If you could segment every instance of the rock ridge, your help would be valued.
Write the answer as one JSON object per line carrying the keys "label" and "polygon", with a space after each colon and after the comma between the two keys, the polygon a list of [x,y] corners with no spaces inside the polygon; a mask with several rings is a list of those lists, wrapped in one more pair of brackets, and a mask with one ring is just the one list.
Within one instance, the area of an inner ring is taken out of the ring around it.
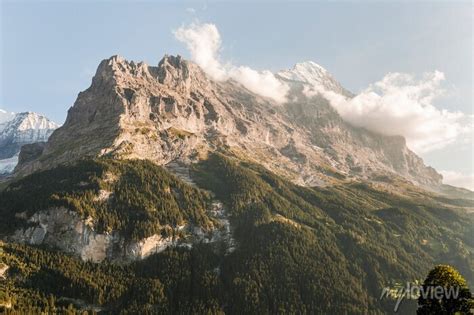
{"label": "rock ridge", "polygon": [[73,106],[69,109],[67,119],[63,126],[55,131],[43,147],[25,147],[23,157],[16,169],[16,175],[22,176],[39,169],[49,168],[85,157],[110,156],[121,158],[148,159],[162,165],[175,161],[190,163],[206,156],[209,151],[225,150],[263,165],[273,171],[303,185],[326,185],[342,180],[370,179],[381,174],[400,176],[424,186],[436,186],[441,184],[442,177],[434,169],[425,166],[421,158],[408,149],[403,138],[385,136],[352,126],[344,121],[323,97],[306,97],[297,82],[298,76],[306,78],[313,73],[318,76],[317,80],[329,80],[326,85],[342,91],[342,87],[325,71],[311,64],[297,66],[298,73],[280,72],[280,80],[291,80],[293,85],[291,101],[282,105],[253,93],[231,79],[223,82],[212,81],[197,65],[178,56],[165,55],[157,66],[150,66],[142,62],[136,63],[115,55],[101,62],[89,88],[79,94]]}

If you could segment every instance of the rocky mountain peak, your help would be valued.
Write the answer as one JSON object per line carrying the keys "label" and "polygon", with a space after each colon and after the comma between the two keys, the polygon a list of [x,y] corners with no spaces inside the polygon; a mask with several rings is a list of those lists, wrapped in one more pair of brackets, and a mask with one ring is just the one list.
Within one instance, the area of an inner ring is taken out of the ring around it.
{"label": "rocky mountain peak", "polygon": [[289,70],[285,70],[281,71],[282,76],[286,74],[296,81],[300,81],[304,82],[318,78],[322,79],[332,75],[325,69],[325,68],[313,61],[303,61],[295,64],[293,68]]}
{"label": "rocky mountain peak", "polygon": [[95,84],[100,84],[100,82],[109,82],[113,84],[119,84],[125,79],[129,76],[142,77],[151,77],[148,66],[144,62],[136,63],[132,61],[129,61],[122,57],[117,55],[116,55],[104,60],[100,63],[98,67],[92,83]]}
{"label": "rocky mountain peak", "polygon": [[308,61],[304,62],[298,63],[291,69],[278,71],[277,76],[283,80],[291,83],[302,84],[308,85],[312,87],[314,86],[321,87],[345,95],[350,95],[351,93],[344,89],[338,81],[323,67],[316,63],[312,61]]}
{"label": "rocky mountain peak", "polygon": [[157,78],[160,83],[165,84],[179,84],[182,82],[188,82],[190,77],[189,63],[185,61],[180,55],[175,56],[165,55],[163,59],[159,62],[157,72]]}
{"label": "rocky mountain peak", "polygon": [[156,80],[162,84],[174,87],[185,85],[189,85],[190,79],[204,79],[205,75],[201,69],[193,63],[185,60],[180,56],[165,55],[159,62],[157,66],[150,66],[143,62],[139,62],[129,61],[119,55],[115,55],[102,61],[99,65],[93,80],[93,84],[99,84],[103,81],[118,85],[127,85],[132,77],[151,81]]}
{"label": "rocky mountain peak", "polygon": [[[16,170],[17,174],[24,174],[81,158],[107,155],[123,158],[149,159],[161,165],[178,160],[185,163],[195,161],[209,151],[222,150],[233,152],[262,164],[271,170],[303,185],[325,185],[344,178],[367,178],[380,173],[391,173],[427,185],[437,185],[440,181],[439,174],[424,165],[422,160],[407,148],[402,139],[380,135],[345,123],[323,98],[299,98],[282,106],[259,96],[232,81],[218,82],[211,80],[197,65],[178,56],[166,56],[155,66],[149,66],[142,62],[138,63],[114,56],[101,62],[89,88],[79,94],[74,106],[70,108],[65,124],[55,132],[44,146],[24,147],[25,154]],[[322,84],[341,93],[348,93],[325,69],[312,62],[305,62],[278,74],[281,80],[294,84]],[[297,99],[303,99],[305,103],[300,103]]]}

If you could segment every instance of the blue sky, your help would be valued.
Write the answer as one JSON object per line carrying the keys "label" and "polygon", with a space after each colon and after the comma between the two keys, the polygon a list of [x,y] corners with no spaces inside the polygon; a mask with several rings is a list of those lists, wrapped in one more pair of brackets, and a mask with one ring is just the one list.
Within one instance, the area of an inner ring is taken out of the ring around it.
{"label": "blue sky", "polygon": [[[68,108],[72,106],[78,92],[88,87],[97,66],[101,60],[115,54],[137,61],[143,60],[150,64],[156,64],[165,53],[190,56],[184,45],[175,39],[171,31],[195,21],[214,23],[218,28],[223,42],[221,58],[236,64],[275,71],[292,67],[296,62],[312,60],[325,67],[349,90],[358,93],[391,72],[402,72],[417,76],[436,70],[443,72],[446,78],[442,85],[448,94],[437,99],[434,104],[440,108],[472,115],[472,2],[466,2],[340,2],[230,2],[226,1],[212,2],[193,1],[189,2],[148,2],[36,1],[1,1],[1,17],[0,108],[11,111],[34,111],[42,113],[59,123],[64,121]],[[428,163],[439,169],[472,174],[472,142],[465,142],[421,154]]]}

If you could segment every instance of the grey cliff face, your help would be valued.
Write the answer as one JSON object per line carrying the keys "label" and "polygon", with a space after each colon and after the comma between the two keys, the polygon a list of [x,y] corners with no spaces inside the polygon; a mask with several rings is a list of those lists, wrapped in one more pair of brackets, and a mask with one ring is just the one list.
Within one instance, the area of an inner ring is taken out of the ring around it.
{"label": "grey cliff face", "polygon": [[[35,170],[49,168],[61,163],[67,163],[83,157],[110,156],[129,158],[148,159],[163,165],[173,161],[189,163],[204,157],[208,151],[226,150],[242,157],[258,162],[277,173],[288,177],[297,183],[307,185],[324,185],[346,178],[369,178],[377,174],[396,174],[422,185],[439,185],[442,177],[433,169],[425,166],[422,160],[406,147],[404,139],[400,137],[388,137],[354,127],[343,121],[325,99],[319,96],[308,98],[302,92],[302,88],[288,73],[279,79],[292,81],[291,102],[281,105],[253,93],[234,81],[214,82],[196,65],[177,56],[165,56],[156,67],[127,61],[120,57],[115,56],[101,62],[89,88],[79,94],[74,106],[69,109],[65,124],[53,133],[44,147],[26,147],[20,156],[20,162],[16,169],[18,175],[25,175]],[[339,84],[333,79],[326,85],[342,90]]]}
{"label": "grey cliff face", "polygon": [[133,241],[125,238],[115,231],[108,233],[99,233],[94,230],[94,226],[91,218],[84,220],[79,217],[75,212],[62,208],[59,208],[36,212],[28,221],[31,226],[27,228],[17,230],[10,238],[16,242],[25,243],[36,245],[44,244],[78,256],[85,261],[100,262],[106,259],[119,262],[128,262],[145,258],[154,253],[160,252],[170,246],[192,246],[192,243],[186,243],[180,244],[181,240],[177,237],[166,237],[156,234],[138,241]]}

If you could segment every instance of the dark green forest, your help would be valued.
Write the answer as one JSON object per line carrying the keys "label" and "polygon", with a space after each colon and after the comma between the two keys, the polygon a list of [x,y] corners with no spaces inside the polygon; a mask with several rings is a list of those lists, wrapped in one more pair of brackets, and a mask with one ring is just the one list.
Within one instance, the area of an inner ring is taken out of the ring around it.
{"label": "dark green forest", "polygon": [[[9,266],[6,279],[0,279],[0,303],[7,314],[37,313],[41,311],[63,313],[97,312],[115,314],[188,314],[193,313],[264,314],[287,313],[312,314],[374,314],[393,313],[394,300],[379,298],[383,288],[424,278],[435,264],[449,264],[458,269],[470,284],[474,283],[474,219],[458,206],[459,202],[443,198],[409,187],[404,194],[382,190],[371,184],[352,182],[324,188],[309,188],[295,185],[260,166],[220,154],[212,154],[208,159],[193,166],[191,174],[199,189],[185,183],[163,168],[146,161],[85,160],[76,164],[34,174],[12,183],[0,193],[0,230],[3,238],[27,223],[14,215],[25,211],[29,216],[40,209],[62,206],[75,211],[83,217],[93,217],[100,231],[118,230],[129,238],[138,239],[163,231],[164,226],[190,222],[210,230],[217,224],[208,210],[212,197],[221,200],[228,211],[237,245],[235,251],[229,252],[216,244],[195,244],[191,249],[174,247],[131,264],[91,263],[46,247],[2,242],[0,263]],[[399,312],[416,313],[416,300],[406,300]],[[95,198],[101,190],[113,191],[113,198],[104,202]]]}

